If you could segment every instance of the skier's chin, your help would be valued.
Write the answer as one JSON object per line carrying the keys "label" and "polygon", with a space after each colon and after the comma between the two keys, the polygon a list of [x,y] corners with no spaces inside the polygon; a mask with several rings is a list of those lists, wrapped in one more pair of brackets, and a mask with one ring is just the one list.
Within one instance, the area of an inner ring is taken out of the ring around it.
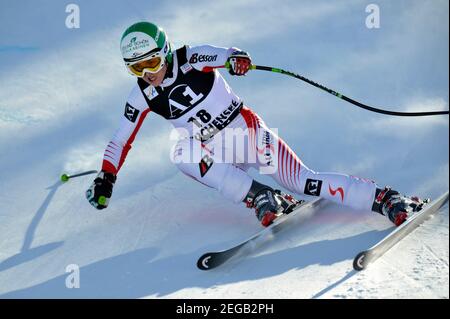
{"label": "skier's chin", "polygon": [[153,86],[158,86],[160,85],[162,81],[160,80],[158,76],[154,75],[146,75],[145,77],[144,75],[144,80],[149,84]]}

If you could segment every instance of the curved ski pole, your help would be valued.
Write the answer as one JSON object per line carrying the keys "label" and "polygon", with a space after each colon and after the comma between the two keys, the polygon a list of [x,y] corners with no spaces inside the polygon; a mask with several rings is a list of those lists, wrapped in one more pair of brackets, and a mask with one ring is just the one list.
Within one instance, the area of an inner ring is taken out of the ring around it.
{"label": "curved ski pole", "polygon": [[250,68],[252,70],[259,70],[272,72],[279,73],[293,77],[309,84],[341,99],[347,102],[369,111],[388,115],[399,116],[423,116],[442,115],[449,114],[449,111],[442,111],[420,112],[398,112],[385,110],[377,108],[361,103],[333,90],[328,88],[305,77],[295,73],[281,69],[270,67],[269,66],[255,65],[252,64]]}
{"label": "curved ski pole", "polygon": [[[367,105],[350,98],[344,95],[326,87],[307,78],[301,75],[292,72],[277,68],[265,66],[255,65],[251,65],[249,70],[259,70],[272,72],[287,75],[296,78],[322,90],[343,100],[354,105],[369,111],[382,114],[394,116],[405,116],[412,117],[427,116],[444,115],[448,115],[450,111],[440,111],[418,112],[399,112],[386,110],[373,107]],[[214,67],[217,68],[225,68],[229,70],[230,66],[228,62],[224,66]]]}
{"label": "curved ski pole", "polygon": [[273,72],[282,74],[290,76],[305,82],[322,90],[341,99],[354,105],[367,110],[370,111],[387,115],[398,116],[408,116],[412,117],[417,116],[425,116],[444,115],[449,114],[449,111],[440,111],[418,112],[398,112],[381,109],[369,106],[348,97],[311,80],[303,76],[296,74],[292,72],[277,68],[255,65],[251,65],[250,69],[255,70],[260,70]]}

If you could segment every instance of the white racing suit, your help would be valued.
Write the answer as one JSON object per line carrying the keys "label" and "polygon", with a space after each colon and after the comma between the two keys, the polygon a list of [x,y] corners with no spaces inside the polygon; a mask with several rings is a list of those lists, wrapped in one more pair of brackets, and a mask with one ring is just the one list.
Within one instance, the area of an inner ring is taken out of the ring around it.
{"label": "white racing suit", "polygon": [[175,51],[165,79],[160,87],[153,87],[140,79],[128,98],[123,119],[119,128],[105,150],[102,169],[115,174],[119,171],[138,131],[147,114],[152,111],[169,120],[180,133],[180,138],[172,150],[171,159],[183,173],[204,184],[219,191],[224,197],[235,202],[243,201],[250,189],[253,179],[246,172],[251,168],[255,168],[262,174],[268,174],[281,186],[293,193],[320,196],[339,203],[359,209],[370,210],[374,201],[376,186],[374,182],[356,177],[342,174],[316,172],[308,168],[284,141],[273,130],[269,129],[260,117],[244,104],[232,90],[221,75],[215,68],[223,66],[230,55],[236,48],[222,48],[207,45],[190,48],[186,46]]}

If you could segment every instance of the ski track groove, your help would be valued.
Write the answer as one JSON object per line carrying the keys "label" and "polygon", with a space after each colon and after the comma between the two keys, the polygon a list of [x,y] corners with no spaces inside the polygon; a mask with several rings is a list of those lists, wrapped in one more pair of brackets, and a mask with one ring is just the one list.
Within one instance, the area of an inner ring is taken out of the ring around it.
{"label": "ski track groove", "polygon": [[[151,214],[144,214],[146,215],[144,221],[141,225],[140,231],[139,231],[138,235],[137,235],[133,245],[132,244],[132,249],[135,250],[142,238],[144,231],[145,230],[148,223],[149,217],[150,219]],[[151,197],[156,200],[158,200],[158,198],[156,195],[152,194],[151,193]],[[158,209],[162,206],[161,204],[157,204],[159,205],[153,209]]]}
{"label": "ski track groove", "polygon": [[427,290],[431,290],[429,288],[419,283],[419,281],[413,278],[409,275],[400,270],[399,269],[399,268],[394,266],[391,262],[387,261],[385,258],[380,258],[380,260],[383,264],[389,268],[393,269],[393,272],[397,274],[400,274],[401,276],[402,277],[412,284],[412,286],[423,289],[426,288]]}
{"label": "ski track groove", "polygon": [[422,245],[425,249],[427,251],[434,257],[436,258],[434,259],[441,261],[448,269],[449,265],[448,262],[442,258],[436,253],[433,250],[428,244],[424,243],[422,243]]}

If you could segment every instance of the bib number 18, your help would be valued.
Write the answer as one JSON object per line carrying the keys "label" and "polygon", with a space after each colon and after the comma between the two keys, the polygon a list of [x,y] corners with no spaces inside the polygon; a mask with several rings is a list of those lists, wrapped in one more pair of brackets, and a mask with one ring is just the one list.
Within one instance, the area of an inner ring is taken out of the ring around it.
{"label": "bib number 18", "polygon": [[200,122],[200,121],[205,124],[209,122],[210,121],[212,117],[206,110],[202,109],[197,112],[196,115],[197,118],[193,117],[188,118],[188,122],[192,122],[193,123],[198,127],[202,127],[202,125]]}

